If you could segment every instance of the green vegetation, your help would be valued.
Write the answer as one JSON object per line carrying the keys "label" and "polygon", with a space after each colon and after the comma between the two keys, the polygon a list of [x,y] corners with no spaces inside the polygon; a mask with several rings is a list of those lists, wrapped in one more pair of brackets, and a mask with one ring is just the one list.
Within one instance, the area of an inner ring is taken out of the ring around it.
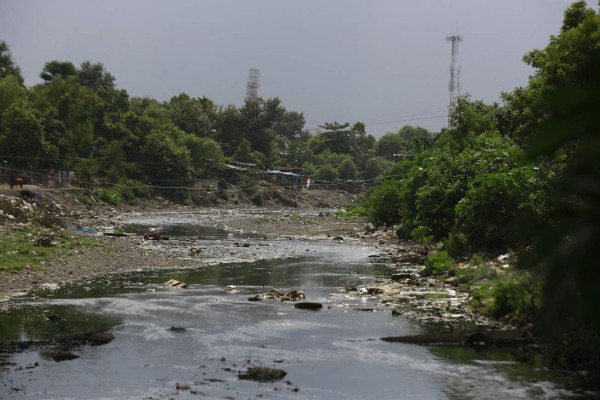
{"label": "green vegetation", "polygon": [[52,231],[41,229],[25,228],[16,230],[3,230],[0,239],[0,270],[11,272],[19,271],[28,266],[33,269],[38,269],[42,267],[43,263],[59,255],[69,254],[73,251],[85,247],[97,247],[99,243],[92,238],[79,234],[62,231]]}
{"label": "green vegetation", "polygon": [[437,276],[447,274],[453,269],[454,265],[454,259],[445,251],[437,251],[430,254],[427,258],[425,262],[425,269],[424,271],[425,275],[433,276]]}
{"label": "green vegetation", "polygon": [[[427,269],[431,274],[448,277],[465,289],[471,288],[472,305],[485,313],[521,324],[534,320],[538,335],[550,343],[562,340],[560,354],[555,357],[561,367],[585,366],[589,373],[589,384],[597,384],[600,373],[599,353],[591,350],[600,348],[600,314],[597,309],[600,299],[600,259],[595,256],[595,248],[600,241],[600,119],[600,12],[587,7],[586,1],[578,1],[565,11],[563,26],[545,49],[530,51],[523,60],[536,69],[527,86],[502,95],[503,103],[489,105],[465,96],[459,98],[451,113],[450,126],[439,134],[430,148],[418,149],[414,158],[401,161],[387,170],[378,184],[366,197],[364,205],[372,222],[378,225],[396,225],[398,234],[402,238],[441,243],[444,250],[432,254],[427,261]],[[519,261],[519,268],[500,269],[481,261],[511,252]],[[583,356],[576,338],[595,338],[588,344],[591,352]],[[479,255],[467,269],[458,268],[456,263],[470,258],[474,253]],[[387,147],[393,148],[390,134]]]}
{"label": "green vegetation", "polygon": [[353,219],[351,218],[364,218],[368,216],[368,214],[366,210],[363,206],[359,204],[360,205],[354,205],[349,207],[344,211],[337,211],[336,210],[335,215],[343,218]]}
{"label": "green vegetation", "polygon": [[[151,98],[130,97],[126,90],[115,87],[116,78],[100,63],[82,62],[78,67],[69,61],[53,60],[46,63],[40,73],[43,83],[27,89],[6,43],[0,40],[0,155],[16,173],[28,175],[27,171],[43,174],[52,171],[75,172],[77,185],[98,192],[98,198],[112,205],[135,202],[136,198],[157,194],[174,201],[192,203],[196,199],[188,194],[196,179],[217,177],[222,179],[226,160],[255,164],[258,171],[293,166],[326,183],[363,179],[376,179],[395,158],[388,150],[394,148],[406,156],[414,155],[431,144],[435,135],[422,128],[408,126],[379,140],[368,134],[363,123],[324,123],[314,135],[304,128],[305,120],[302,113],[287,110],[279,99],[248,99],[241,107],[217,105],[207,97],[192,98],[184,92],[163,103]],[[262,204],[259,195],[247,193],[258,204]],[[225,189],[220,188],[218,197],[228,199]]]}

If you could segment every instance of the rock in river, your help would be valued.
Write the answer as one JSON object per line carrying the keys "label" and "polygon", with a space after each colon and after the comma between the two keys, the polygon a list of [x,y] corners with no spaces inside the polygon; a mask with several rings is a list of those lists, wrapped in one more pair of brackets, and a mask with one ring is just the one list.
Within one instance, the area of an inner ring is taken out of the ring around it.
{"label": "rock in river", "polygon": [[97,346],[106,344],[112,341],[115,337],[113,334],[105,332],[99,332],[91,334],[86,341],[93,346]]}
{"label": "rock in river", "polygon": [[244,373],[240,373],[238,376],[239,379],[252,380],[260,382],[267,382],[280,380],[284,378],[288,373],[280,369],[277,369],[265,367],[251,367]]}
{"label": "rock in river", "polygon": [[77,358],[79,358],[79,356],[72,353],[68,351],[63,350],[59,350],[51,354],[52,359],[57,362],[76,359]]}
{"label": "rock in river", "polygon": [[309,302],[299,302],[294,305],[294,307],[298,309],[313,310],[318,310],[323,308],[323,306],[321,303]]}

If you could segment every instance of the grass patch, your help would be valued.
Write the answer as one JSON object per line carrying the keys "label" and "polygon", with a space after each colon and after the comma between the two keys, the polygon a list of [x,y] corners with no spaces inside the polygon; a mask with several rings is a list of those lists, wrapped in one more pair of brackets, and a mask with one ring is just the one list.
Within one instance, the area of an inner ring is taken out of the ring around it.
{"label": "grass patch", "polygon": [[361,205],[353,205],[348,207],[345,211],[337,211],[336,210],[335,215],[339,217],[350,219],[366,218],[368,217],[368,213],[366,209]]}
{"label": "grass patch", "polygon": [[41,229],[30,229],[8,230],[3,230],[0,236],[0,271],[16,272],[22,270],[27,264],[33,269],[40,269],[43,262],[47,261],[59,254],[71,254],[76,249],[88,247],[98,247],[100,244],[97,240],[75,233],[63,231],[53,231]]}

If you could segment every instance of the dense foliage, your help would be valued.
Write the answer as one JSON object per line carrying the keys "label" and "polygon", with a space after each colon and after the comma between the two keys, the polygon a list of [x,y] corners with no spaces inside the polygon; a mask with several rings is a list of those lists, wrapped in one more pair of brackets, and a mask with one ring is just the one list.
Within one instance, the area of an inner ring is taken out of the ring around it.
{"label": "dense foliage", "polygon": [[377,179],[395,157],[384,149],[392,149],[389,140],[393,137],[394,146],[407,156],[432,143],[433,135],[423,128],[406,127],[379,140],[368,134],[363,123],[326,123],[313,135],[306,130],[303,113],[286,110],[280,99],[248,99],[240,108],[233,105],[219,106],[206,97],[193,98],[184,92],[164,102],[149,98],[130,97],[126,90],[115,87],[116,78],[106,70],[102,63],[82,62],[78,67],[68,61],[53,60],[46,63],[39,75],[44,82],[29,89],[23,86],[23,79],[6,43],[0,40],[0,156],[15,174],[24,174],[39,181],[43,175],[60,171],[74,172],[79,186],[100,190],[101,198],[113,204],[156,193],[180,200],[193,201],[191,189],[198,178],[227,176],[221,172],[227,160],[255,164],[259,170],[295,167],[327,184],[360,179]]}
{"label": "dense foliage", "polygon": [[[427,265],[431,274],[456,275],[459,282],[464,276],[463,270],[453,268],[453,257],[466,262],[473,253],[484,253],[490,258],[509,252],[519,258],[523,270],[484,279],[491,281],[471,292],[472,298],[482,302],[489,294],[494,302],[479,305],[493,316],[520,315],[521,322],[537,318],[538,333],[554,338],[562,345],[550,347],[562,351],[555,359],[570,365],[580,363],[592,370],[591,381],[600,375],[600,357],[597,352],[582,353],[578,341],[595,337],[588,348],[599,348],[600,314],[597,309],[600,299],[600,263],[594,248],[600,241],[600,100],[600,13],[588,7],[585,1],[578,1],[565,11],[563,27],[544,49],[530,51],[523,60],[536,69],[527,86],[502,94],[503,104],[488,105],[462,96],[452,110],[450,127],[439,135],[432,147],[391,168],[366,198],[365,205],[374,224],[399,225],[398,234],[403,238],[442,243],[443,250],[431,255]],[[478,266],[471,271],[483,271]]]}

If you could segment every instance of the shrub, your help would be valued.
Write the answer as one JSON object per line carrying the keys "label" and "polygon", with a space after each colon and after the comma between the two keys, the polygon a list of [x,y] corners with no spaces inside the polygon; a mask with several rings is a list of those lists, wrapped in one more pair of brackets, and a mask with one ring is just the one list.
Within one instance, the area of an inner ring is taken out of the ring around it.
{"label": "shrub", "polygon": [[264,203],[265,197],[264,192],[260,191],[256,191],[251,197],[251,202],[257,206],[262,206]]}
{"label": "shrub", "polygon": [[137,198],[150,198],[150,188],[145,184],[137,180],[131,179],[127,179],[124,184],[133,192],[133,196]]}
{"label": "shrub", "polygon": [[78,197],[77,195],[77,200],[82,204],[86,205],[87,206],[93,206],[94,204],[94,202],[89,196],[85,195],[79,195]]}
{"label": "shrub", "polygon": [[412,230],[411,235],[412,238],[422,243],[432,243],[434,242],[434,238],[430,228],[426,226],[419,226]]}
{"label": "shrub", "polygon": [[492,315],[497,318],[511,315],[519,317],[522,314],[531,317],[536,314],[540,307],[541,303],[541,283],[532,274],[525,272],[517,272],[508,279],[498,282],[493,292],[494,304],[492,311]]}
{"label": "shrub", "polygon": [[99,191],[99,198],[103,201],[111,205],[116,206],[120,205],[124,202],[120,191],[114,188],[106,188]]}
{"label": "shrub", "polygon": [[345,211],[338,211],[337,210],[336,215],[344,218],[363,218],[367,217],[367,210],[361,205],[353,205],[348,207]]}
{"label": "shrub", "polygon": [[217,183],[218,193],[218,197],[224,200],[228,200],[227,186],[227,182],[222,178],[220,179],[219,179]]}
{"label": "shrub", "polygon": [[524,166],[504,172],[484,174],[472,180],[464,197],[455,207],[456,219],[455,231],[465,235],[465,242],[454,246],[454,254],[471,252],[479,249],[504,251],[510,245],[516,241],[516,236],[520,226],[519,221],[524,221],[529,224],[535,224],[539,221],[544,209],[545,195],[547,184],[531,166]]}
{"label": "shrub", "polygon": [[455,260],[445,251],[437,251],[430,254],[427,258],[425,262],[425,267],[424,274],[429,276],[434,275],[434,276],[446,274],[451,272],[454,270],[454,266]]}

